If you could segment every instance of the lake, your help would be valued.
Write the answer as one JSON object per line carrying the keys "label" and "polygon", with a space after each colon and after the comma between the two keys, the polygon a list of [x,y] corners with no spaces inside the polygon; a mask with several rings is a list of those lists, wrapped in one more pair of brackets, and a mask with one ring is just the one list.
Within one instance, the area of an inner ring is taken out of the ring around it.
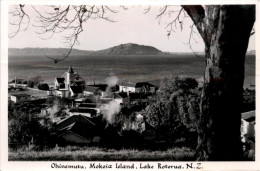
{"label": "lake", "polygon": [[[197,78],[202,77],[204,72],[205,64],[204,58],[195,57],[192,55],[185,55],[156,56],[71,56],[64,61],[59,62],[56,64],[51,60],[43,56],[9,56],[9,81],[13,80],[15,77],[19,78],[28,79],[35,76],[41,76],[46,83],[53,84],[55,77],[59,77],[68,69],[69,65],[72,65],[73,69],[79,73],[85,80],[87,84],[93,84],[94,79],[96,83],[105,83],[105,79],[113,74],[118,77],[120,82],[127,82],[148,81],[157,85],[159,85],[161,79],[170,75],[177,76],[182,75]],[[249,56],[246,58],[245,71],[245,87],[247,87],[255,82],[255,56]]]}

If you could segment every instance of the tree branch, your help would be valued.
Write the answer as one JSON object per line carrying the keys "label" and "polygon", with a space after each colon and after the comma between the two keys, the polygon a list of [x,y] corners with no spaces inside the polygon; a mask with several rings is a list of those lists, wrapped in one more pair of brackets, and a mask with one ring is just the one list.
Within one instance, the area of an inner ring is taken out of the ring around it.
{"label": "tree branch", "polygon": [[[66,32],[66,36],[63,36],[64,43],[69,45],[69,51],[63,54],[63,58],[59,59],[45,55],[48,58],[54,61],[54,63],[64,60],[70,55],[75,45],[79,43],[78,39],[80,34],[83,30],[83,24],[87,22],[90,19],[102,19],[111,22],[116,22],[112,20],[107,15],[107,13],[118,13],[114,10],[108,6],[84,5],[69,5],[67,6],[49,6],[50,8],[44,12],[40,12],[39,10],[32,6],[34,10],[37,14],[37,21],[38,25],[33,25],[42,29],[36,33],[44,35],[46,40],[46,35],[48,36],[47,39],[52,37],[54,34],[59,33]],[[126,9],[122,5],[121,8]]]}
{"label": "tree branch", "polygon": [[[24,10],[25,5],[19,4],[19,7],[16,7],[14,11],[10,12],[14,18],[18,17],[18,20],[13,22],[8,23],[11,25],[13,25],[17,27],[15,31],[11,33],[9,33],[9,38],[12,38],[16,36],[20,31],[24,31],[27,30],[28,27],[30,23],[30,18],[29,16]],[[25,28],[22,29],[22,26],[24,21],[26,22],[26,24]],[[27,18],[27,21],[24,20],[26,20]]]}
{"label": "tree branch", "polygon": [[203,7],[204,6],[198,5],[182,5],[183,8],[191,18],[197,28],[197,29],[202,37],[205,43],[207,43],[209,41],[205,31],[205,27],[206,27],[204,20],[205,20],[205,11]]}

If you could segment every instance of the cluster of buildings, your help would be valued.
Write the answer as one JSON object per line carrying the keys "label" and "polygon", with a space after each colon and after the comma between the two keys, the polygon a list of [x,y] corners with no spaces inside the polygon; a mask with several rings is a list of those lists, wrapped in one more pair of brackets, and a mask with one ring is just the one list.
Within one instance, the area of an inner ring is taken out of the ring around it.
{"label": "cluster of buildings", "polygon": [[[102,114],[107,113],[103,110],[110,110],[110,102],[113,101],[115,106],[111,106],[111,108],[121,106],[119,107],[144,104],[144,105],[148,104],[149,97],[156,93],[157,87],[147,82],[141,82],[134,84],[123,84],[110,86],[106,84],[98,84],[86,85],[85,82],[79,74],[72,69],[71,65],[68,70],[54,81],[54,89],[48,90],[48,95],[58,96],[64,98],[72,98],[73,100],[71,106],[68,110],[69,116],[56,122],[56,127],[59,133],[59,138],[69,143],[97,143],[101,140],[101,136],[104,132],[102,122]],[[108,106],[105,109],[104,106]],[[148,125],[145,122],[144,125]]]}
{"label": "cluster of buildings", "polygon": [[[59,77],[55,78],[54,83],[54,87],[46,92],[50,96],[55,96],[72,99],[71,103],[67,109],[67,117],[55,120],[59,139],[66,143],[74,143],[78,144],[93,143],[98,143],[104,133],[104,126],[102,120],[102,114],[107,111],[102,111],[102,107],[109,105],[111,101],[115,102],[119,107],[128,107],[136,105],[147,105],[149,102],[149,98],[155,94],[158,88],[152,84],[147,82],[129,83],[124,83],[117,85],[110,86],[106,84],[97,84],[87,85],[81,76],[70,67],[66,72]],[[243,138],[250,138],[254,137],[255,123],[255,111],[243,114],[242,115],[242,121],[241,130]],[[142,127],[144,139],[153,140],[154,136],[154,128],[143,119]],[[31,101],[31,96],[24,94],[18,94],[16,95],[11,95],[11,101],[16,102]],[[126,123],[125,127],[131,128],[131,123]],[[48,114],[47,110],[45,110],[44,114]]]}
{"label": "cluster of buildings", "polygon": [[[102,115],[107,112],[114,107],[116,108],[129,107],[135,105],[147,105],[150,97],[156,93],[157,87],[147,82],[140,82],[133,84],[123,84],[117,85],[97,84],[87,85],[81,76],[70,66],[66,72],[59,77],[55,78],[54,83],[54,87],[47,91],[47,95],[71,99],[71,102],[66,109],[67,116],[64,118],[56,118],[54,119],[59,139],[67,143],[77,143],[81,144],[88,143],[98,143],[104,133],[104,125],[102,125]],[[143,122],[143,128],[144,132],[147,132],[146,127],[150,129],[152,126],[145,126],[149,123]],[[47,114],[49,112],[43,109],[43,113]],[[112,101],[114,106],[109,106]]]}

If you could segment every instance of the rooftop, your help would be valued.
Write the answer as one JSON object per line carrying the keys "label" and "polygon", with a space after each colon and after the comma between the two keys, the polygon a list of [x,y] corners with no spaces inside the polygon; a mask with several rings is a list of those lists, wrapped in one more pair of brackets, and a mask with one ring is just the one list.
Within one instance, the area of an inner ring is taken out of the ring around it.
{"label": "rooftop", "polygon": [[93,103],[91,104],[81,104],[80,103],[79,108],[81,107],[90,108],[97,108],[97,104]]}
{"label": "rooftop", "polygon": [[87,85],[93,87],[98,87],[100,90],[105,91],[106,91],[106,90],[108,86],[107,84],[96,84],[92,85]]}
{"label": "rooftop", "polygon": [[69,110],[69,112],[73,112],[82,113],[91,113],[89,114],[93,113],[96,113],[96,110],[94,109],[85,109],[77,108],[73,108]]}
{"label": "rooftop", "polygon": [[64,83],[65,78],[54,78],[56,79],[58,83]]}
{"label": "rooftop", "polygon": [[88,85],[86,86],[85,87],[84,91],[95,93],[96,92],[101,88],[97,87],[96,87]]}
{"label": "rooftop", "polygon": [[152,87],[156,87],[156,86],[148,82],[138,82],[136,83],[124,83],[120,84],[123,86],[134,87],[136,88],[145,86]]}
{"label": "rooftop", "polygon": [[32,95],[24,94],[13,94],[10,96],[21,97],[30,97]]}
{"label": "rooftop", "polygon": [[244,120],[249,121],[247,122],[255,121],[255,110],[253,111],[245,112],[241,114],[241,118]]}
{"label": "rooftop", "polygon": [[78,86],[72,86],[70,87],[74,94],[75,93],[82,93],[83,91],[82,87]]}

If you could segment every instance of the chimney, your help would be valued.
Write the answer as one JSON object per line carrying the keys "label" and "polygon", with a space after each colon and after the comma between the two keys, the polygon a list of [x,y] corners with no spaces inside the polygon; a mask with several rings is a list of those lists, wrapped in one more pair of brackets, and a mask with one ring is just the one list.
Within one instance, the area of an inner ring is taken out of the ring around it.
{"label": "chimney", "polygon": [[17,87],[17,78],[15,76],[15,82],[14,87]]}

